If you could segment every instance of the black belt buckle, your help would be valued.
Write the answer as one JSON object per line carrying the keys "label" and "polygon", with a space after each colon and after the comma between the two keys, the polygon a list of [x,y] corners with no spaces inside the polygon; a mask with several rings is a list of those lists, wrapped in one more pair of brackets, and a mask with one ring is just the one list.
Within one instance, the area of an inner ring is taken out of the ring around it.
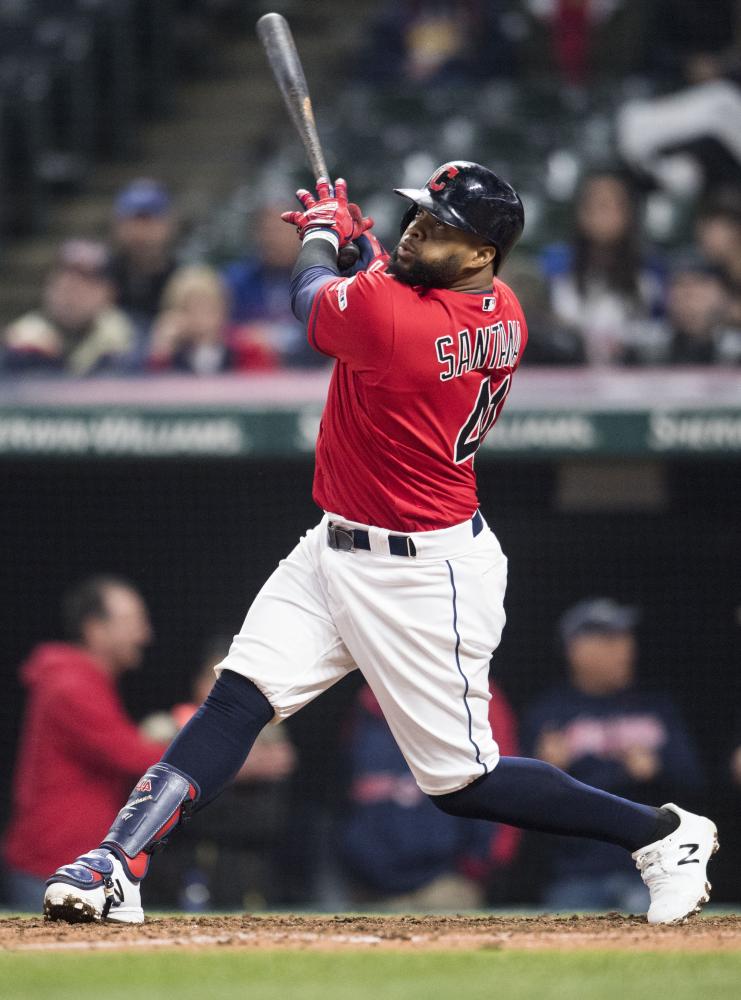
{"label": "black belt buckle", "polygon": [[353,530],[336,525],[330,522],[327,527],[328,537],[328,543],[331,548],[342,551],[355,551]]}

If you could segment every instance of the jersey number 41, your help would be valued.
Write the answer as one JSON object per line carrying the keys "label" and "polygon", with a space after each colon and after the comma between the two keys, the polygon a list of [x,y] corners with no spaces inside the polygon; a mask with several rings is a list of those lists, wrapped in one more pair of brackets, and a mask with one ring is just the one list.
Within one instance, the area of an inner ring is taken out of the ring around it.
{"label": "jersey number 41", "polygon": [[455,463],[460,464],[473,456],[498,417],[510,388],[511,376],[507,374],[502,381],[492,390],[490,375],[482,380],[476,403],[458,434],[455,445]]}

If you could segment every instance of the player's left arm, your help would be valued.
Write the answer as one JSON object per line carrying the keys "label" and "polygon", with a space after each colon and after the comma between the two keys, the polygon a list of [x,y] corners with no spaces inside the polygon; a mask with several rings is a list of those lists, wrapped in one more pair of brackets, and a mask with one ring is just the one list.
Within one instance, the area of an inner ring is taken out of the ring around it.
{"label": "player's left arm", "polygon": [[307,325],[316,298],[324,285],[338,277],[337,249],[331,241],[324,237],[306,239],[303,243],[291,276],[290,289],[291,305],[293,313],[300,322]]}
{"label": "player's left arm", "polygon": [[336,249],[328,241],[320,239],[312,239],[303,244],[291,278],[290,290],[292,311],[299,320],[307,325],[317,295],[327,283],[338,277],[352,277],[366,270],[377,261],[388,261],[388,255],[383,247],[373,234],[365,233],[355,242],[360,252],[357,262],[347,270],[339,271]]}

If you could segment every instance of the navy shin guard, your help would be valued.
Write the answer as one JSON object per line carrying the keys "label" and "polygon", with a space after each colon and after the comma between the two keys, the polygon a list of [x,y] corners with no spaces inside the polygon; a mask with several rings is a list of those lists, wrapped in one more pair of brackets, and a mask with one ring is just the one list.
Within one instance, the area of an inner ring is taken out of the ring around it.
{"label": "navy shin guard", "polygon": [[150,767],[137,784],[107,834],[102,846],[115,852],[133,880],[140,880],[146,874],[151,854],[165,844],[170,832],[187,819],[196,806],[200,808],[217,796],[239,770],[258,734],[274,715],[273,710],[266,698],[248,678],[225,669],[203,704],[174,740],[159,763]]}
{"label": "navy shin guard", "polygon": [[114,851],[133,880],[140,880],[146,874],[151,854],[166,843],[167,837],[178,825],[186,821],[198,800],[200,792],[194,781],[168,763],[158,763],[149,768],[136,785],[124,807],[119,812],[101,846]]}

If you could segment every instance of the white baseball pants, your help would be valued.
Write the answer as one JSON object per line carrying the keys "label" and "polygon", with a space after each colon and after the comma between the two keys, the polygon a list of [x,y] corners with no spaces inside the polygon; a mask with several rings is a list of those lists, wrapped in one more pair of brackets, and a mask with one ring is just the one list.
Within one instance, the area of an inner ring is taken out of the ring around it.
{"label": "white baseball pants", "polygon": [[[227,668],[252,680],[275,709],[275,723],[290,716],[352,670],[359,668],[376,696],[396,740],[421,790],[431,795],[456,791],[495,767],[500,755],[488,719],[490,657],[500,640],[505,618],[503,604],[508,563],[494,534],[486,525],[474,538],[470,521],[445,529],[411,534],[417,557],[389,555],[387,530],[361,524],[327,513],[317,527],[311,529],[265,583],[248,612],[242,628],[216,673]],[[340,551],[328,545],[327,528],[329,522],[369,532],[371,550]]]}

